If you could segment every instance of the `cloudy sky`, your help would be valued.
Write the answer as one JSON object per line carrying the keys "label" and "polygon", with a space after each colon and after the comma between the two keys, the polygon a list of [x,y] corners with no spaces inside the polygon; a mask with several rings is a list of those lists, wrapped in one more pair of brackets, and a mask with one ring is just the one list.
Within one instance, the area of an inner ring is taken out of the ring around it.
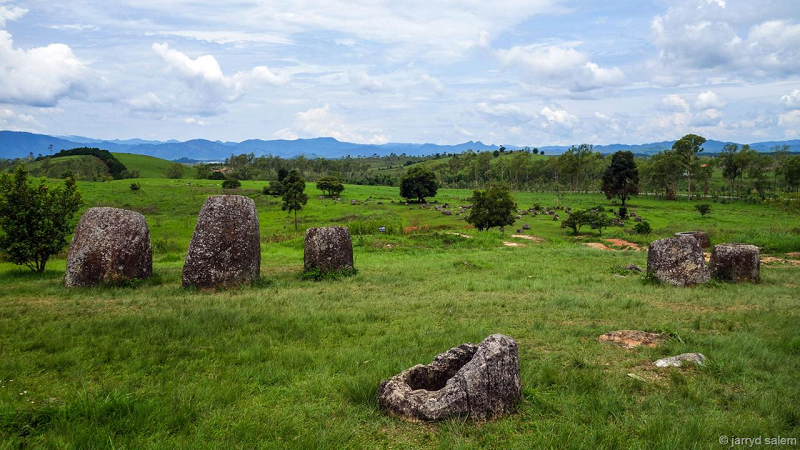
{"label": "cloudy sky", "polygon": [[298,0],[115,0],[104,1],[0,0],[0,128],[60,135],[74,134],[106,139],[120,138],[241,140],[330,136],[350,142],[413,142],[456,143],[469,140],[518,145],[637,143],[674,139],[691,131],[713,139],[749,142],[800,138],[800,5],[797,0],[631,0],[609,1],[514,0],[494,2],[482,0],[375,0],[362,2]]}

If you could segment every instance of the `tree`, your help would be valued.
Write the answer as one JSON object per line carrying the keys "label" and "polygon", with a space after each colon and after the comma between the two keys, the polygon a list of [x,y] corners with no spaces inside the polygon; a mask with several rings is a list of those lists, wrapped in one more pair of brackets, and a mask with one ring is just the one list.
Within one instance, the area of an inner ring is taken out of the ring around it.
{"label": "tree", "polygon": [[603,213],[598,212],[596,213],[592,213],[588,215],[588,224],[592,230],[599,230],[599,235],[602,235],[602,230],[612,225],[613,221],[609,217]]}
{"label": "tree", "polygon": [[222,186],[223,189],[235,189],[241,187],[241,183],[238,179],[232,178],[228,178],[223,181]]}
{"label": "tree", "polygon": [[789,190],[797,191],[800,186],[800,155],[795,155],[784,159],[782,172],[786,183]]}
{"label": "tree", "polygon": [[424,201],[426,197],[434,197],[438,189],[438,185],[435,174],[426,168],[417,166],[410,169],[400,180],[400,195],[407,199],[416,199],[420,202]]}
{"label": "tree", "polygon": [[283,182],[284,179],[288,176],[289,172],[288,170],[282,167],[280,167],[277,171],[277,177],[278,181]]}
{"label": "tree", "polygon": [[307,204],[308,196],[304,193],[305,187],[305,183],[299,171],[295,170],[291,170],[283,181],[284,192],[282,197],[283,201],[282,210],[291,212],[294,211],[294,217],[295,229],[298,230],[297,217],[297,211],[301,210],[303,205]]}
{"label": "tree", "polygon": [[723,149],[719,156],[720,163],[723,178],[728,182],[729,190],[729,195],[733,197],[734,183],[742,171],[742,169],[739,164],[740,162],[737,156],[738,152],[738,145],[734,143],[729,143],[724,145]]}
{"label": "tree", "polygon": [[673,144],[672,150],[675,151],[686,174],[688,185],[688,199],[691,200],[692,184],[692,174],[697,154],[703,151],[702,145],[706,142],[706,138],[692,134],[687,134]]}
{"label": "tree", "polygon": [[493,227],[502,227],[508,225],[512,225],[515,221],[514,215],[517,205],[514,201],[507,185],[503,183],[496,183],[489,186],[488,190],[482,191],[474,191],[471,200],[472,206],[466,221],[476,227],[479,231],[488,230]]}
{"label": "tree", "polygon": [[11,261],[19,265],[24,265],[36,272],[43,272],[50,256],[59,252],[67,243],[66,239],[71,230],[70,221],[82,204],[81,195],[73,178],[65,178],[63,186],[50,187],[43,177],[38,186],[29,186],[24,165],[19,165],[12,174],[0,174],[0,248],[8,254]]}
{"label": "tree", "polygon": [[611,162],[603,176],[602,190],[608,199],[619,198],[624,206],[629,195],[638,195],[639,173],[635,162],[633,153],[629,151],[620,151],[613,154]]}
{"label": "tree", "polygon": [[570,211],[568,218],[564,222],[566,226],[572,229],[574,234],[576,235],[579,233],[581,226],[588,224],[588,217],[590,213],[589,211]]}
{"label": "tree", "polygon": [[183,177],[184,170],[184,166],[179,163],[172,163],[168,165],[166,175],[168,178],[175,179],[179,179]]}
{"label": "tree", "polygon": [[695,204],[695,208],[701,215],[701,217],[703,217],[711,212],[711,206],[708,204],[697,204],[696,206]]}
{"label": "tree", "polygon": [[209,164],[195,164],[196,179],[208,179],[211,174],[212,174],[212,170]]}
{"label": "tree", "polygon": [[280,196],[283,194],[284,187],[281,181],[274,180],[269,182],[269,185],[264,187],[262,191],[265,195],[269,195]]}
{"label": "tree", "polygon": [[316,187],[321,191],[329,196],[337,196],[345,189],[344,186],[338,178],[334,176],[329,176],[321,178],[317,182]]}

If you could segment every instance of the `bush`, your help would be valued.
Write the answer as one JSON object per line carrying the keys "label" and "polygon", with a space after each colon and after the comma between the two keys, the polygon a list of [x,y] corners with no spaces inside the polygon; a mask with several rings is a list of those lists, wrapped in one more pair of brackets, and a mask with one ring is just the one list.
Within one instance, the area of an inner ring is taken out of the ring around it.
{"label": "bush", "polygon": [[214,171],[212,171],[208,177],[209,180],[225,180],[226,178],[224,173],[218,170]]}
{"label": "bush", "polygon": [[166,173],[166,177],[173,179],[179,179],[183,177],[184,171],[184,166],[179,163],[171,163],[168,167]]}
{"label": "bush", "polygon": [[229,179],[225,179],[222,184],[222,188],[225,189],[235,189],[240,187],[241,186],[241,182],[239,180],[230,178]]}
{"label": "bush", "polygon": [[51,187],[44,178],[37,186],[29,186],[24,165],[19,165],[12,174],[3,174],[0,178],[0,241],[0,249],[8,253],[10,259],[13,263],[26,266],[35,272],[43,272],[49,257],[59,252],[67,243],[67,237],[72,230],[70,221],[82,204],[81,194],[76,187],[75,181],[71,178],[66,179],[63,186]]}
{"label": "bush", "polygon": [[283,183],[280,181],[274,180],[276,181],[270,181],[269,185],[263,187],[262,192],[265,195],[281,196],[283,193]]}
{"label": "bush", "polygon": [[142,188],[141,187],[139,183],[133,183],[130,185],[130,189],[133,191],[138,191]]}
{"label": "bush", "polygon": [[696,206],[695,204],[695,208],[701,215],[701,217],[703,217],[711,212],[711,206],[708,204],[697,204]]}
{"label": "bush", "polygon": [[625,206],[619,208],[619,215],[620,219],[623,219],[627,217],[628,215],[627,207],[623,207]]}
{"label": "bush", "polygon": [[635,224],[634,229],[638,234],[642,234],[644,235],[649,234],[652,230],[650,225],[648,221],[644,221]]}

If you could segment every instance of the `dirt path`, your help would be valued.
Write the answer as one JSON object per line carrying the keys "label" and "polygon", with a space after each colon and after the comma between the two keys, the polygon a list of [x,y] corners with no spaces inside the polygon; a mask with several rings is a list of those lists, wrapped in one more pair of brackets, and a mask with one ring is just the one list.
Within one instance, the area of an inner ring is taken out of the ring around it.
{"label": "dirt path", "polygon": [[510,237],[515,238],[523,239],[535,242],[544,242],[544,239],[540,237],[536,236],[518,234],[514,234]]}
{"label": "dirt path", "polygon": [[511,247],[525,247],[525,245],[520,243],[510,242],[504,241],[503,244],[504,246]]}
{"label": "dirt path", "polygon": [[623,247],[625,249],[630,249],[638,251],[646,250],[641,247],[638,244],[621,239],[613,238],[605,239],[605,241],[609,243],[613,246],[619,247]]}
{"label": "dirt path", "polygon": [[465,234],[457,232],[447,232],[447,234],[459,236],[464,238],[471,239],[472,237],[472,236]]}
{"label": "dirt path", "polygon": [[773,265],[787,265],[796,266],[800,267],[800,260],[787,259],[783,258],[773,257],[768,256],[764,256],[760,258],[762,264]]}
{"label": "dirt path", "polygon": [[583,243],[582,245],[595,249],[607,251],[614,251],[614,250],[603,244],[599,243]]}

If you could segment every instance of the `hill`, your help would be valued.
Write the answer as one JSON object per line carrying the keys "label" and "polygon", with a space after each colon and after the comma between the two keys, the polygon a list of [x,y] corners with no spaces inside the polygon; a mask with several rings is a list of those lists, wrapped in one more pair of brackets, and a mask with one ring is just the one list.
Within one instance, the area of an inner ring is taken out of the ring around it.
{"label": "hill", "polygon": [[[61,150],[90,145],[117,153],[126,153],[152,156],[169,160],[188,158],[196,160],[219,161],[233,154],[253,153],[257,156],[269,155],[290,158],[302,155],[310,158],[323,157],[327,158],[364,157],[375,155],[383,156],[392,154],[412,156],[423,156],[450,153],[460,153],[467,150],[482,151],[499,149],[499,145],[473,141],[450,145],[426,143],[388,143],[379,145],[342,142],[329,137],[289,140],[270,140],[252,139],[239,142],[227,142],[196,139],[183,142],[173,141],[148,141],[139,139],[119,140],[100,140],[79,136],[58,137],[22,132],[0,131],[0,158],[10,158],[44,155]],[[675,141],[664,141],[654,143],[597,145],[594,150],[604,153],[612,153],[621,150],[629,150],[637,154],[649,155],[670,148]],[[800,140],[750,143],[756,151],[767,152],[775,145],[788,143],[795,151],[800,148]],[[706,153],[718,153],[727,142],[710,140],[705,143]],[[570,146],[539,146],[547,155],[562,154]],[[504,145],[510,150],[518,150],[520,146]]]}
{"label": "hill", "polygon": [[150,156],[125,153],[113,153],[115,157],[127,167],[130,171],[138,170],[141,178],[166,178],[166,173],[168,166],[171,162],[167,160]]}

